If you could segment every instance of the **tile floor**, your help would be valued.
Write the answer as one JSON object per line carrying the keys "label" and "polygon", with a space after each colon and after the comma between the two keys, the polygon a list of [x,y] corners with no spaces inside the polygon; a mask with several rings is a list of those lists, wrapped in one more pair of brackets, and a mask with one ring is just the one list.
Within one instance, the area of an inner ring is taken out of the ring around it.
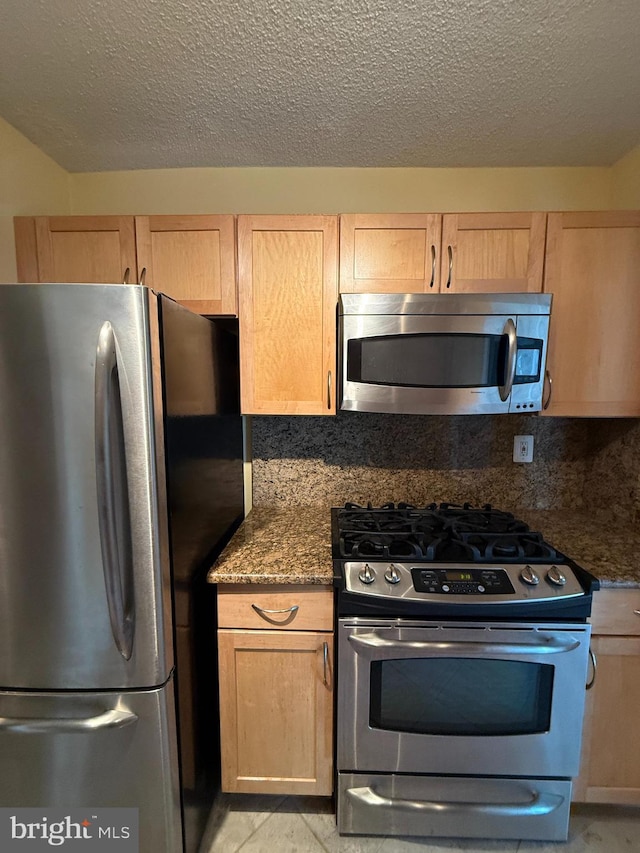
{"label": "tile floor", "polygon": [[215,803],[199,853],[340,853],[529,853],[635,853],[640,850],[640,808],[600,806],[575,806],[572,812],[569,841],[565,843],[413,838],[342,837],[337,834],[331,799],[220,794]]}

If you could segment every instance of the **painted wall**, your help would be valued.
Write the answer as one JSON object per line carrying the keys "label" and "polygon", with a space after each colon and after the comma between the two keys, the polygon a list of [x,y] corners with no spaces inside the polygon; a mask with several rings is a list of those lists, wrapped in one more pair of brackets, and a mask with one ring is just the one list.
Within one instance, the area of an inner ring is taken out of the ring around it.
{"label": "painted wall", "polygon": [[0,118],[0,282],[16,282],[16,273],[13,216],[26,215],[65,214],[70,212],[70,175],[7,122]]}
{"label": "painted wall", "polygon": [[605,209],[611,207],[611,169],[607,167],[576,167],[572,168],[493,168],[443,169],[367,168],[207,168],[71,174],[72,210],[74,214],[240,213],[425,212],[524,210]]}
{"label": "painted wall", "polygon": [[611,181],[612,207],[622,209],[640,209],[640,144],[611,167]]}

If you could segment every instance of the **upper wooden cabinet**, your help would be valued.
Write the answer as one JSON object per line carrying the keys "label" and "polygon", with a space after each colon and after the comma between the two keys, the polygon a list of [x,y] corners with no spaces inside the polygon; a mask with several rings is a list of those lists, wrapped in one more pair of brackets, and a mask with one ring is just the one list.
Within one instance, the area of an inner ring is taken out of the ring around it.
{"label": "upper wooden cabinet", "polygon": [[548,223],[544,291],[553,294],[547,367],[551,385],[551,395],[546,414],[564,416],[640,416],[640,348],[638,344],[638,319],[640,315],[640,211],[609,212],[549,213]]}
{"label": "upper wooden cabinet", "polygon": [[237,314],[235,260],[234,216],[228,215],[204,215],[166,216],[135,216],[135,230],[139,276],[145,284],[172,297],[193,311],[203,314]]}
{"label": "upper wooden cabinet", "polygon": [[345,214],[340,216],[340,292],[347,293],[370,292],[427,292],[438,289],[439,279],[438,255],[440,250],[442,217],[438,214]]}
{"label": "upper wooden cabinet", "polygon": [[18,279],[23,282],[61,282],[134,283],[138,281],[168,295],[192,310],[204,314],[237,314],[234,217],[230,215],[196,215],[192,216],[16,217],[15,226]]}
{"label": "upper wooden cabinet", "polygon": [[481,213],[447,214],[443,215],[441,265],[441,291],[446,292],[541,292],[545,241],[546,213],[525,213]]}
{"label": "upper wooden cabinet", "polygon": [[334,414],[336,409],[336,367],[337,239],[337,216],[238,216],[238,257],[242,411],[246,414]]}
{"label": "upper wooden cabinet", "polygon": [[137,280],[135,234],[133,217],[119,216],[64,216],[60,217],[16,217],[15,223],[17,268],[19,281],[26,282],[114,283]]}
{"label": "upper wooden cabinet", "polygon": [[540,292],[542,288],[546,213],[503,213],[342,215],[340,219],[340,292]]}

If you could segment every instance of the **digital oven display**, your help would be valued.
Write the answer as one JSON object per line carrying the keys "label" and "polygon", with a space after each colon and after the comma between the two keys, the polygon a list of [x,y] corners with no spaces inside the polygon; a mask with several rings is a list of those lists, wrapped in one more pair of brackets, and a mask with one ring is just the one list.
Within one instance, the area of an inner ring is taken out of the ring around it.
{"label": "digital oven display", "polygon": [[445,576],[446,581],[473,581],[474,579],[473,575],[469,572],[457,571],[446,571]]}

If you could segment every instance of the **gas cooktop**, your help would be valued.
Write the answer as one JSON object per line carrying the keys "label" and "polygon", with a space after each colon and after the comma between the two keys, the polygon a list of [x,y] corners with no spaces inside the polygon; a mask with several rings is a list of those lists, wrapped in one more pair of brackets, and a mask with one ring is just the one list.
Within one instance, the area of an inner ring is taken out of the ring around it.
{"label": "gas cooktop", "polygon": [[540,533],[530,531],[527,524],[517,519],[510,513],[495,509],[489,504],[479,507],[446,503],[418,507],[404,503],[362,507],[348,502],[343,508],[334,510],[334,529],[333,557],[345,559],[408,559],[423,562],[504,562],[551,563],[564,559],[553,547],[544,541]]}
{"label": "gas cooktop", "polygon": [[477,507],[470,504],[435,503],[419,506],[403,503],[388,503],[378,507],[348,503],[332,510],[332,545],[336,584],[341,591],[342,613],[350,601],[355,614],[368,611],[403,614],[408,609],[421,615],[430,611],[470,614],[492,612],[511,617],[531,612],[555,614],[563,608],[566,618],[579,610],[582,617],[590,612],[592,590],[597,588],[597,580],[544,540],[543,536],[510,513],[496,509],[488,504]]}

